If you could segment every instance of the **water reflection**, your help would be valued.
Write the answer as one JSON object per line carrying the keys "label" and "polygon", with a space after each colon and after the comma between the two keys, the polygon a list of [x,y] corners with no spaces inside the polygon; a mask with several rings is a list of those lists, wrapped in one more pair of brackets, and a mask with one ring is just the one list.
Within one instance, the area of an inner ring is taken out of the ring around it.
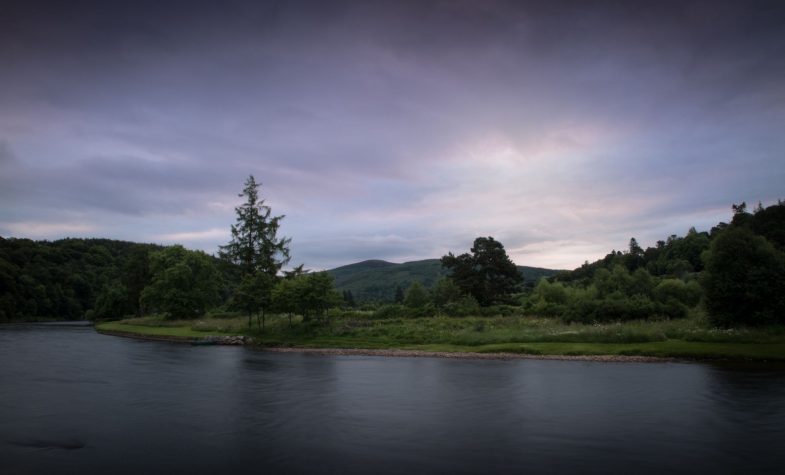
{"label": "water reflection", "polygon": [[637,472],[650,473],[714,470],[721,473],[774,470],[785,461],[777,443],[785,438],[785,368],[779,366],[734,367],[686,363],[633,364],[545,361],[474,361],[419,358],[341,357],[265,353],[234,347],[196,347],[102,336],[87,328],[42,328],[15,326],[0,329],[0,473],[133,473],[259,471],[278,473],[405,473]]}

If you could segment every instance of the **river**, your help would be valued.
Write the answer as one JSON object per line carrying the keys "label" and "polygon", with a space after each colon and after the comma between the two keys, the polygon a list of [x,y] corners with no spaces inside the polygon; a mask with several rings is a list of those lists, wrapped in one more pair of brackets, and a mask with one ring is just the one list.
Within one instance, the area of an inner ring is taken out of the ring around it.
{"label": "river", "polygon": [[92,328],[27,325],[0,325],[0,474],[243,473],[443,473],[447,474],[476,473],[780,473],[785,463],[785,368],[780,365],[727,365],[700,363],[613,363],[524,360],[504,361],[274,354],[238,347],[198,346],[128,339],[97,334]]}

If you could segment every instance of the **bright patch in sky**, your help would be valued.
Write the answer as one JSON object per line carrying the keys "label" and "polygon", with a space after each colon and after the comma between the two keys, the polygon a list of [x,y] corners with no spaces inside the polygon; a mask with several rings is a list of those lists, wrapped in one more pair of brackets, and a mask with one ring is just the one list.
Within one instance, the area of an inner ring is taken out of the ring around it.
{"label": "bright patch in sky", "polygon": [[11,2],[0,21],[0,235],[41,239],[82,236],[184,245],[212,252],[227,241],[244,180],[253,173],[275,214],[286,214],[281,231],[292,238],[293,263],[320,270],[369,258],[402,262],[466,251],[478,235],[500,239],[517,264],[570,269],[626,245],[633,235],[644,247],[694,226],[703,231],[729,217],[732,202],[770,203],[782,198],[785,179],[785,37],[782,32],[785,10],[781,2],[660,2],[644,4],[479,1],[455,2],[238,2],[209,5],[180,2],[89,3],[43,2]]}

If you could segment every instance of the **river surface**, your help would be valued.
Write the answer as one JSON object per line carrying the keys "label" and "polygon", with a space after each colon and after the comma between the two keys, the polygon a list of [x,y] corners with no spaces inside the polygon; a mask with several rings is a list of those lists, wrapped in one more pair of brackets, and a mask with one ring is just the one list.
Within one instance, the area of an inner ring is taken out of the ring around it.
{"label": "river surface", "polygon": [[698,363],[608,363],[528,360],[503,361],[274,354],[237,347],[209,347],[136,340],[97,334],[92,328],[24,325],[0,325],[0,473],[83,474],[160,473],[440,473],[449,474],[472,473],[781,473],[785,464],[785,368],[780,365],[733,366]]}

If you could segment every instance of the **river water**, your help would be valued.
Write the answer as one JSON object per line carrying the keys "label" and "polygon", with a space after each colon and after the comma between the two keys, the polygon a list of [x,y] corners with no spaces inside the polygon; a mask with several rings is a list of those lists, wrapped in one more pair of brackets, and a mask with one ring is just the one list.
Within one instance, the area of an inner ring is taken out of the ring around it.
{"label": "river water", "polygon": [[209,347],[135,340],[96,334],[92,328],[21,325],[0,326],[0,473],[93,474],[144,473],[445,473],[697,473],[781,473],[785,462],[785,367],[778,365],[733,366],[697,363],[607,363],[526,360],[504,361],[273,354],[236,347]]}

